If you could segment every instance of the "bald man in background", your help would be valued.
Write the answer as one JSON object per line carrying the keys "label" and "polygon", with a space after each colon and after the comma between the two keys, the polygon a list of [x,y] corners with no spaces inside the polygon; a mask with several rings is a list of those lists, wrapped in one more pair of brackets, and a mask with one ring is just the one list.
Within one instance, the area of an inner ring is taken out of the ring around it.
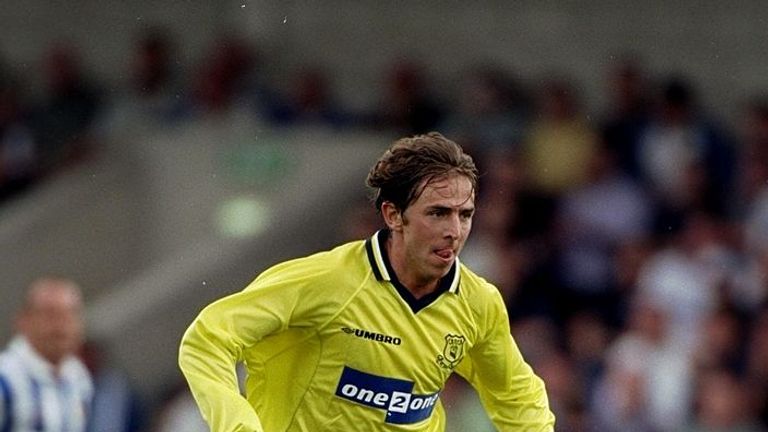
{"label": "bald man in background", "polygon": [[46,277],[34,281],[28,289],[24,303],[15,320],[16,333],[6,349],[0,355],[0,432],[41,431],[84,432],[86,427],[88,409],[93,391],[91,378],[83,363],[75,356],[82,346],[84,325],[82,293],[77,284],[69,279]]}

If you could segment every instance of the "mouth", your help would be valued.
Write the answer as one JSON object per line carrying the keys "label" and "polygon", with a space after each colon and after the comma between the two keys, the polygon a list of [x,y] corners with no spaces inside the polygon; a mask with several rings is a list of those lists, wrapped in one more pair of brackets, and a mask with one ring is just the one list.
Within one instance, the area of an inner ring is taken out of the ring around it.
{"label": "mouth", "polygon": [[438,249],[433,252],[439,259],[447,263],[448,262],[452,262],[452,261],[455,255],[454,252],[455,251],[451,248],[441,248],[443,249]]}

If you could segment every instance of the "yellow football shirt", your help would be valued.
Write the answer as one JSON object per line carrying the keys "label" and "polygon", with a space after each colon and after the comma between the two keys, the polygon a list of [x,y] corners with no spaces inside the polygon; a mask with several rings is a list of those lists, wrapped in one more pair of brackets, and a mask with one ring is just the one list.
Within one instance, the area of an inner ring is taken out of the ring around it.
{"label": "yellow football shirt", "polygon": [[[180,347],[179,364],[212,431],[444,431],[445,417],[439,394],[449,376],[456,371],[474,385],[492,421],[500,431],[552,431],[554,423],[543,384],[524,361],[510,334],[505,306],[497,289],[457,261],[434,293],[416,300],[398,280],[391,268],[383,247],[388,231],[379,231],[368,240],[348,243],[334,249],[276,265],[261,274],[241,292],[222,298],[205,308],[186,331]],[[242,360],[247,370],[245,397],[240,395],[234,365]]]}

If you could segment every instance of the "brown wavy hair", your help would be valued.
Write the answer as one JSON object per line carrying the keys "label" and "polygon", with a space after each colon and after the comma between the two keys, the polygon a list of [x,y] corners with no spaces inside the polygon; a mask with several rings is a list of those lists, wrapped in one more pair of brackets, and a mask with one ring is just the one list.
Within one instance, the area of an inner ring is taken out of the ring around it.
{"label": "brown wavy hair", "polygon": [[388,201],[393,204],[402,212],[420,196],[426,186],[432,182],[454,173],[466,176],[471,182],[474,191],[477,192],[478,172],[473,160],[458,144],[437,132],[431,132],[427,134],[403,138],[396,141],[383,154],[369,172],[366,183],[375,192],[374,203],[378,212],[383,202]]}

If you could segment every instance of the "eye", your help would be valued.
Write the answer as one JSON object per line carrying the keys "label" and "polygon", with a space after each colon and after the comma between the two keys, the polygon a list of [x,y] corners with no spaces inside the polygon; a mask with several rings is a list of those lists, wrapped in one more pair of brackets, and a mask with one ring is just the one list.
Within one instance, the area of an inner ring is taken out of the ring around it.
{"label": "eye", "polygon": [[433,209],[428,212],[428,215],[437,217],[441,217],[444,216],[448,214],[448,210],[439,208],[437,209]]}
{"label": "eye", "polygon": [[460,213],[460,217],[464,220],[470,220],[472,217],[474,212],[470,210],[466,211],[464,211]]}

